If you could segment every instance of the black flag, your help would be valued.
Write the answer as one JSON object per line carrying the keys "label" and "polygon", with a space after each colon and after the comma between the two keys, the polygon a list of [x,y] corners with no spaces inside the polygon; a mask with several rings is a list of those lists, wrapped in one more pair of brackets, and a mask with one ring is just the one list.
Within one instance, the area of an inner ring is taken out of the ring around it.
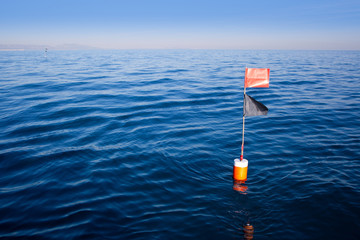
{"label": "black flag", "polygon": [[244,96],[244,116],[252,116],[267,115],[268,109],[265,105],[257,101],[253,98],[245,93]]}

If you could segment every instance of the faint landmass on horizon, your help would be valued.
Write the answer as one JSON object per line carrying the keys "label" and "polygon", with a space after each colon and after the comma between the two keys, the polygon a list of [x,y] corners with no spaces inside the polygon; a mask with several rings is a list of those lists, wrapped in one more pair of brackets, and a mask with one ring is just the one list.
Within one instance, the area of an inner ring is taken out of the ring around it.
{"label": "faint landmass on horizon", "polygon": [[91,50],[98,49],[98,48],[90,46],[77,44],[66,44],[51,46],[53,45],[41,45],[23,44],[0,44],[0,51],[16,51],[35,50],[43,50],[46,48],[53,50]]}

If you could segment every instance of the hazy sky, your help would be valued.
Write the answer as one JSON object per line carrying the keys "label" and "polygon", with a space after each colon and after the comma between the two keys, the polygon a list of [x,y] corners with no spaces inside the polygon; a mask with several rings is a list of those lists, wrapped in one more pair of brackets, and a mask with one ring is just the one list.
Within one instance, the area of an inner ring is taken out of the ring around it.
{"label": "hazy sky", "polygon": [[27,44],[46,45],[81,44],[104,48],[128,49],[153,48],[255,49],[351,49],[360,50],[360,0],[246,0],[95,0],[0,0],[0,44]]}

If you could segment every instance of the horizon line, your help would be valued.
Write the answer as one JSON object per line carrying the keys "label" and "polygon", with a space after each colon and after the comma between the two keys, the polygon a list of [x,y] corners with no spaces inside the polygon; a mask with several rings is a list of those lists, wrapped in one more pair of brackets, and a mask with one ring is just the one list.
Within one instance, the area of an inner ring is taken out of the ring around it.
{"label": "horizon line", "polygon": [[46,44],[16,44],[0,43],[0,51],[41,51],[45,49],[55,51],[68,51],[75,50],[73,51],[82,50],[86,51],[95,50],[110,50],[108,51],[117,50],[234,50],[255,50],[268,51],[272,50],[277,51],[360,51],[360,49],[355,48],[351,49],[337,48],[322,49],[316,48],[254,48],[235,48],[220,48],[214,48],[184,47],[137,47],[132,47],[128,48],[124,47],[123,48],[119,47],[112,48],[102,47],[95,47],[90,45],[71,43],[67,43],[54,45]]}
{"label": "horizon line", "polygon": [[200,50],[213,51],[220,51],[218,50],[225,51],[360,51],[360,49],[295,49],[297,48],[291,49],[265,49],[257,48],[259,49],[247,48],[71,48],[67,49],[55,48],[52,49],[48,47],[45,47],[41,48],[0,48],[0,52],[11,51],[43,51],[47,48],[47,51],[123,51],[128,50],[132,51],[151,50],[192,50],[196,51],[197,50],[202,51]]}

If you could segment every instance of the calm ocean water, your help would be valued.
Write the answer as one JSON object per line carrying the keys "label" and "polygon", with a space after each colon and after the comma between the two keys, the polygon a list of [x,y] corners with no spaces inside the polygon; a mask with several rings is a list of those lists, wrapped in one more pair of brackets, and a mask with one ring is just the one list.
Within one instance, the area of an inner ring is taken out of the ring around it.
{"label": "calm ocean water", "polygon": [[[255,229],[255,239],[360,239],[360,51],[222,51],[218,50],[90,51],[50,51],[45,58],[44,52],[0,52],[0,239],[243,239],[242,225],[250,220]],[[247,89],[247,93],[270,108],[267,117],[246,117],[245,146],[245,158],[249,160],[248,180],[242,187],[247,190],[243,192],[233,190],[232,169],[233,159],[240,156],[242,125],[243,83],[245,67],[270,67],[270,89]]]}

